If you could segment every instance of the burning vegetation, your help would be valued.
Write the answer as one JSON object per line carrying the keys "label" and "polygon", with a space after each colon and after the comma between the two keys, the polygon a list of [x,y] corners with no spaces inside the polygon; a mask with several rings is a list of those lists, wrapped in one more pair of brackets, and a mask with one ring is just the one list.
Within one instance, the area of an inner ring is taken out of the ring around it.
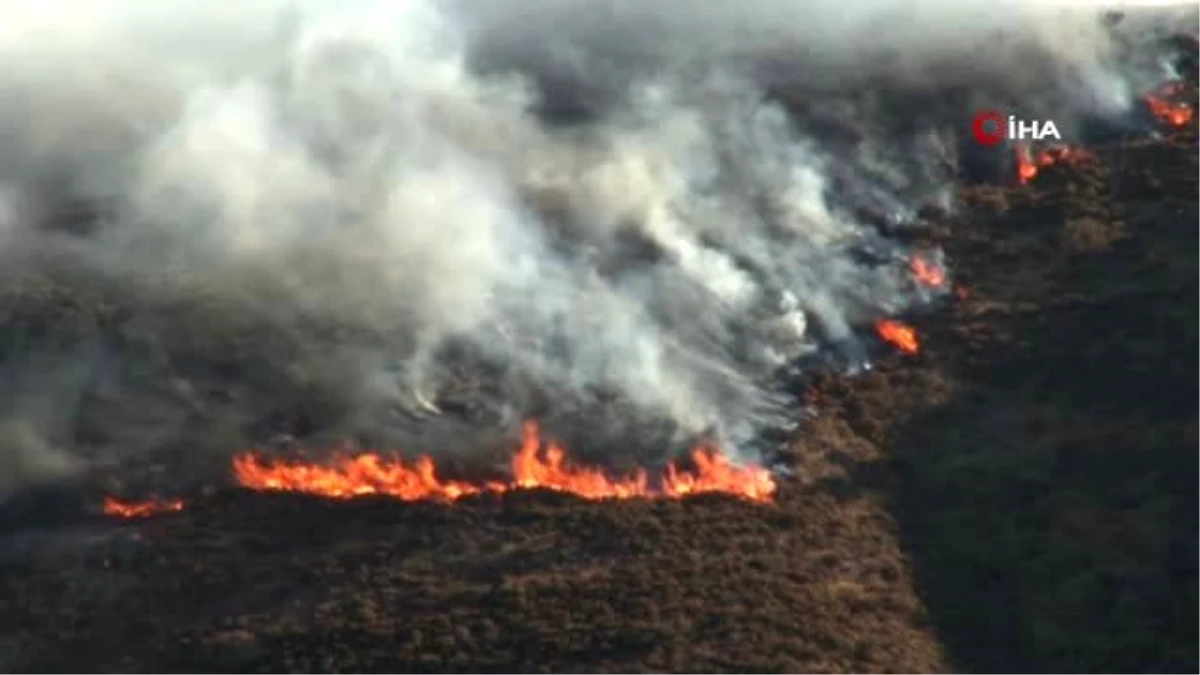
{"label": "burning vegetation", "polygon": [[1182,82],[1174,81],[1166,84],[1157,91],[1143,94],[1142,99],[1150,113],[1161,123],[1172,128],[1179,128],[1189,124],[1195,112],[1188,103],[1176,100],[1185,93],[1185,88]]}
{"label": "burning vegetation", "polygon": [[[231,463],[235,483],[248,490],[292,492],[337,499],[377,495],[408,501],[453,502],[461,498],[483,494],[501,494],[517,490],[551,490],[590,500],[649,498],[679,499],[703,493],[721,493],[760,503],[771,502],[777,485],[769,470],[754,465],[738,466],[719,450],[697,446],[689,455],[692,469],[681,468],[674,462],[668,462],[662,472],[652,479],[644,469],[623,477],[612,477],[598,469],[572,465],[559,443],[543,441],[537,422],[524,424],[521,447],[510,459],[510,479],[472,482],[440,478],[434,459],[426,454],[409,463],[399,458],[371,452],[333,457],[325,463],[266,458],[252,452],[237,455]],[[122,518],[138,518],[184,509],[182,500],[126,501],[108,496],[103,503],[104,514]]]}
{"label": "burning vegetation", "polygon": [[[111,616],[155,623],[144,609],[194,575],[235,599],[238,583],[291,599],[297,579],[359,583],[313,600],[319,628],[239,619],[237,631],[133,625],[114,637],[101,625],[76,642],[106,655],[130,635],[149,634],[196,664],[262,669],[268,649],[286,650],[287,668],[326,667],[327,640],[368,667],[397,661],[396,671],[571,669],[636,654],[625,668],[660,670],[948,670],[939,626],[973,626],[975,607],[961,617],[961,592],[979,593],[984,631],[956,644],[990,644],[991,617],[1042,602],[1014,603],[1008,587],[992,605],[988,578],[951,593],[948,610],[916,580],[973,577],[978,564],[1070,537],[1021,538],[997,508],[956,521],[957,509],[1040,491],[1076,471],[1091,428],[1105,426],[1126,388],[1080,356],[1116,295],[1106,286],[1072,287],[1101,267],[1090,251],[1144,257],[1129,276],[1176,273],[1152,259],[1171,245],[1111,250],[1111,240],[1141,236],[1134,218],[1118,219],[1116,186],[1142,183],[1103,146],[1013,144],[990,153],[981,189],[956,184],[966,160],[952,125],[964,76],[979,96],[1025,96],[1078,122],[1113,81],[1087,40],[1047,47],[1041,31],[1005,25],[1021,46],[996,50],[1021,66],[1063,56],[1053,69],[954,68],[955,21],[930,21],[947,45],[923,52],[924,31],[883,47],[913,61],[864,57],[840,38],[811,53],[847,53],[783,69],[815,80],[775,83],[774,51],[741,34],[728,43],[748,64],[696,63],[709,44],[656,55],[661,36],[607,61],[613,72],[568,74],[530,54],[482,9],[469,30],[417,0],[399,22],[344,15],[332,8],[264,32],[272,59],[247,70],[237,91],[225,91],[230,64],[197,65],[195,91],[162,87],[174,77],[109,63],[154,110],[118,110],[87,154],[42,146],[63,134],[37,106],[86,111],[96,88],[89,79],[42,95],[39,45],[27,47],[31,67],[13,76],[29,104],[15,127],[19,156],[38,169],[0,192],[0,234],[13,251],[43,252],[107,295],[92,316],[63,321],[87,336],[15,364],[11,382],[51,380],[75,409],[66,423],[80,452],[147,458],[153,476],[187,475],[177,499],[104,497],[101,512],[121,521],[181,514],[138,526],[128,557],[154,588]],[[268,448],[280,437],[314,448],[317,439],[463,437],[462,447],[531,418],[593,434],[614,417],[640,454],[582,465],[532,420],[501,471],[480,452],[452,463],[435,454],[242,452],[195,477],[181,448]],[[1163,129],[1194,141],[1192,87],[1174,83],[1123,100],[1137,111],[1100,122],[1129,135]],[[996,425],[1005,468],[1014,448],[1040,454],[1035,468],[964,497],[954,491],[994,474],[983,425]],[[1072,632],[1039,615],[996,643],[1029,645],[1052,666]],[[44,182],[119,203],[105,217],[54,210]],[[30,614],[67,584],[43,580],[32,564],[7,588]],[[33,292],[35,310],[0,313],[20,337],[42,336],[45,293]],[[1043,411],[1041,390],[1093,371],[1099,384],[1061,395],[1061,408]],[[1071,592],[1108,602],[1119,565],[1076,582]],[[943,569],[959,542],[999,531],[1005,541]],[[1092,244],[1060,256],[1053,242],[1093,226],[1107,218]],[[754,580],[752,602],[710,582],[731,570]],[[655,435],[713,440],[671,461]],[[738,23],[686,16],[679,42]],[[82,622],[37,616],[28,632],[56,636]],[[44,387],[28,385],[10,409],[46,410]],[[31,462],[19,455],[21,470],[68,472],[69,461]],[[31,664],[64,660],[57,645],[20,655]],[[1096,390],[1106,394],[1094,426],[1085,417]],[[850,81],[861,72],[875,93],[864,101]],[[21,437],[20,454],[58,445]],[[789,37],[784,46],[814,42],[821,29]],[[1039,395],[1013,395],[1028,372]],[[567,625],[579,615],[603,617],[599,627]],[[1176,543],[1153,541],[1178,568]],[[1060,529],[1074,533],[1085,519],[1073,511]],[[907,317],[939,336],[934,350]],[[864,644],[862,634],[889,636],[883,649]],[[1103,351],[1111,365],[1141,350]],[[134,177],[108,181],[121,160]],[[763,660],[759,631],[780,661]],[[260,493],[293,493],[314,499],[268,499]],[[1175,293],[1185,275],[1160,283]],[[930,606],[944,615],[914,622]],[[1041,437],[1056,425],[1066,440]]]}
{"label": "burning vegetation", "polygon": [[1053,165],[1068,165],[1080,163],[1092,159],[1091,153],[1084,149],[1067,146],[1054,146],[1035,151],[1025,144],[1019,144],[1014,147],[1017,183],[1024,185],[1032,181],[1038,174],[1041,169]]}
{"label": "burning vegetation", "polygon": [[919,352],[919,340],[915,329],[907,324],[897,320],[888,319],[876,321],[875,327],[876,333],[882,340],[891,345],[904,354],[915,354]]}
{"label": "burning vegetation", "polygon": [[348,498],[366,495],[383,495],[406,501],[430,500],[451,502],[463,497],[485,493],[498,494],[515,490],[543,489],[570,494],[586,499],[678,498],[701,493],[724,493],[758,502],[770,501],[776,489],[775,482],[766,468],[736,466],[720,451],[699,447],[691,452],[692,470],[681,469],[669,462],[662,474],[652,481],[644,470],[623,478],[611,478],[601,470],[574,466],[569,463],[561,446],[553,442],[543,443],[537,423],[529,422],[524,425],[522,445],[510,460],[512,477],[506,481],[463,482],[438,477],[435,462],[430,456],[422,456],[410,464],[374,453],[338,458],[325,464],[265,459],[253,454],[240,455],[233,460],[233,472],[238,485],[255,490],[298,492],[333,498]]}
{"label": "burning vegetation", "polygon": [[[1025,142],[1016,142],[1013,146],[1015,181],[1023,186],[1034,180],[1042,169],[1056,165],[1074,165],[1095,160],[1095,155],[1086,148],[1066,145],[1056,145],[1037,147]],[[1194,112],[1191,104],[1180,99],[1188,93],[1182,81],[1170,81],[1158,87],[1155,91],[1143,93],[1139,98],[1146,110],[1156,122],[1169,129],[1179,129],[1191,123]]]}
{"label": "burning vegetation", "polygon": [[[614,477],[599,469],[571,465],[561,444],[543,441],[537,422],[524,424],[521,446],[510,459],[510,477],[505,480],[462,481],[439,477],[435,459],[426,454],[411,462],[373,452],[336,456],[322,462],[269,458],[249,451],[232,459],[232,474],[238,486],[253,491],[293,492],[334,499],[379,495],[403,501],[432,501],[450,503],[466,497],[484,494],[498,495],[519,490],[548,490],[573,495],[586,500],[641,499],[679,499],[702,493],[720,493],[759,503],[771,503],[778,485],[769,470],[755,465],[738,466],[719,450],[700,446],[689,453],[692,469],[681,469],[672,461],[653,479],[643,468],[623,477]],[[1084,148],[1061,145],[1037,149],[1018,143],[1014,148],[1018,184],[1033,182],[1041,168],[1095,161],[1094,155]],[[1144,94],[1142,99],[1157,121],[1178,128],[1192,121],[1191,106],[1169,100],[1182,94],[1182,86],[1173,82],[1153,94]],[[137,519],[184,510],[183,500],[152,499],[136,501],[106,496],[102,512],[116,518]],[[876,336],[902,354],[913,355],[920,351],[920,341],[915,327],[895,319],[880,319],[873,324]],[[916,285],[935,290],[947,290],[946,268],[927,254],[915,253],[909,257],[908,269]],[[954,290],[959,299],[967,298],[967,287],[959,286]]]}
{"label": "burning vegetation", "polygon": [[925,257],[919,255],[915,255],[910,258],[909,264],[913,279],[918,285],[936,289],[943,289],[946,283],[946,274],[944,268],[939,264],[934,263]]}
{"label": "burning vegetation", "polygon": [[128,519],[149,517],[157,514],[182,511],[185,503],[181,500],[152,499],[139,501],[132,501],[110,496],[104,499],[102,510],[106,515]]}

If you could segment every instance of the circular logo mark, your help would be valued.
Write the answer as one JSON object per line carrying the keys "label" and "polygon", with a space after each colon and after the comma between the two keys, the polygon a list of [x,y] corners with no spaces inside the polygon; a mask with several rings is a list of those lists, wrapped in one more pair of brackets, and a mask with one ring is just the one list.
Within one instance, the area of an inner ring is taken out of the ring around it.
{"label": "circular logo mark", "polygon": [[977,113],[972,119],[971,130],[976,142],[983,146],[995,146],[1005,139],[1005,118],[998,112],[989,110]]}

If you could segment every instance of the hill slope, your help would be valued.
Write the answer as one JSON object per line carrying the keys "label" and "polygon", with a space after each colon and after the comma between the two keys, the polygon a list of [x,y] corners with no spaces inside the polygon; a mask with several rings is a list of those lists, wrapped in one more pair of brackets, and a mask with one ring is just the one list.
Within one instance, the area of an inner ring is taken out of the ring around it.
{"label": "hill slope", "polygon": [[925,341],[920,355],[887,357],[865,376],[819,376],[809,392],[820,414],[803,424],[789,453],[796,470],[771,509],[710,497],[675,503],[586,503],[550,494],[522,494],[445,506],[368,500],[347,503],[233,492],[204,496],[182,513],[133,526],[105,525],[70,539],[101,538],[89,548],[40,546],[38,554],[0,560],[0,662],[6,670],[96,669],[378,671],[823,671],[1056,670],[1196,671],[1197,662],[1197,162],[1194,127],[1162,141],[1129,143],[1100,152],[1096,163],[1046,170],[1032,186],[968,188],[962,212],[935,230],[964,296],[941,312],[912,320]]}

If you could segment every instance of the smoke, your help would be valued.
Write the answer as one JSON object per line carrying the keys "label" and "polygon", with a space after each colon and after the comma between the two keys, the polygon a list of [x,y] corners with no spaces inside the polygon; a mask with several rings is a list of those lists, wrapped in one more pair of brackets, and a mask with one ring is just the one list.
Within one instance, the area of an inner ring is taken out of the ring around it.
{"label": "smoke", "polygon": [[[766,427],[785,423],[795,406],[771,382],[803,355],[832,348],[859,362],[867,355],[855,336],[871,319],[929,301],[906,277],[906,252],[887,232],[917,225],[920,207],[949,205],[959,136],[975,103],[1012,100],[1056,118],[1124,113],[1134,91],[1093,11],[1047,1],[977,4],[931,0],[699,3],[676,0],[323,1],[214,3],[123,0],[4,1],[0,40],[0,252],[8,289],[46,278],[96,299],[89,329],[66,350],[52,351],[5,308],[9,381],[25,381],[45,368],[77,374],[52,399],[60,408],[54,423],[26,420],[29,397],[14,393],[5,410],[24,426],[16,461],[53,440],[57,469],[73,456],[132,456],[175,444],[195,448],[264,440],[273,425],[320,438],[350,437],[432,451],[469,430],[509,427],[523,415],[564,416],[600,435],[628,420],[665,422],[667,440],[708,434],[739,451]],[[10,290],[4,306],[41,307],[50,301]]]}

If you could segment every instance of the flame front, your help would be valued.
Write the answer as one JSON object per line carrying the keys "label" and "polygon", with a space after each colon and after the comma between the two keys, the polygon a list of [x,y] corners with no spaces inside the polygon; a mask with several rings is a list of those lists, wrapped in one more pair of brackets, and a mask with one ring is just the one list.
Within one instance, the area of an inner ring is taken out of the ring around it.
{"label": "flame front", "polygon": [[1194,114],[1193,109],[1185,103],[1176,103],[1167,99],[1180,95],[1184,90],[1181,82],[1170,82],[1163,86],[1155,93],[1146,93],[1142,95],[1142,99],[1150,113],[1161,122],[1173,127],[1181,127],[1190,122]]}
{"label": "flame front", "polygon": [[512,480],[474,483],[441,479],[432,459],[425,455],[411,463],[370,453],[338,458],[326,465],[263,459],[250,452],[233,458],[233,470],[236,481],[244,487],[257,490],[301,492],[332,498],[350,498],[363,495],[383,495],[406,501],[429,500],[450,502],[469,495],[541,488],[573,494],[586,499],[621,499],[637,497],[677,498],[703,492],[722,492],[758,502],[769,502],[777,487],[768,470],[754,466],[736,466],[717,450],[701,448],[692,451],[691,458],[696,470],[686,472],[669,463],[659,481],[652,484],[644,470],[622,478],[613,478],[598,469],[572,466],[567,462],[564,450],[556,443],[543,444],[537,423],[529,422],[524,426],[521,446],[511,459]]}
{"label": "flame front", "polygon": [[915,329],[897,320],[884,319],[877,322],[875,328],[879,337],[905,354],[916,354],[919,350],[919,343]]}
{"label": "flame front", "polygon": [[184,503],[179,500],[162,500],[154,499],[143,501],[126,501],[112,496],[104,498],[103,512],[107,515],[125,518],[138,518],[147,517],[158,513],[180,511],[184,508]]}
{"label": "flame front", "polygon": [[1016,167],[1016,176],[1018,183],[1025,185],[1034,179],[1042,168],[1057,164],[1074,164],[1090,159],[1091,155],[1084,149],[1065,146],[1052,146],[1036,152],[1021,144],[1017,144],[1014,148]]}

